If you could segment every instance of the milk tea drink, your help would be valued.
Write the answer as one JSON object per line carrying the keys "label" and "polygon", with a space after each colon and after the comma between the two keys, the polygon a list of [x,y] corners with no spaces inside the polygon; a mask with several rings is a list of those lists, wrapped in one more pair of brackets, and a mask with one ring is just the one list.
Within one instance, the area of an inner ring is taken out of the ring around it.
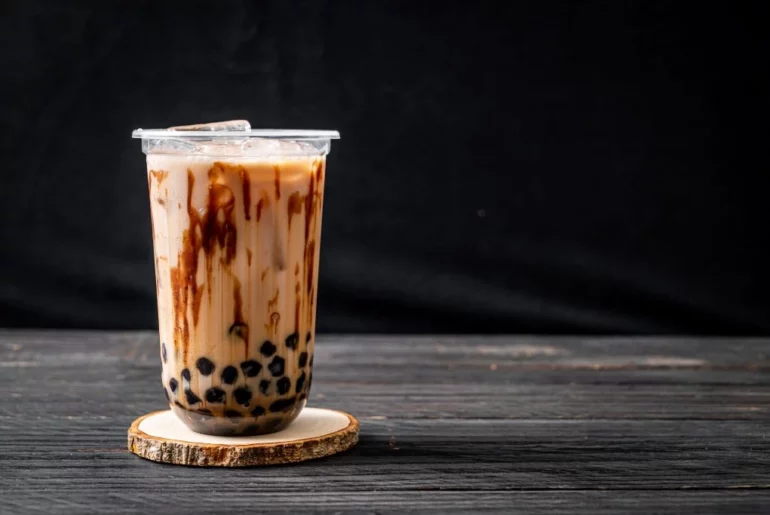
{"label": "milk tea drink", "polygon": [[339,136],[331,131],[254,131],[237,124],[187,126],[173,130],[138,131],[147,154],[147,170],[152,221],[163,387],[172,409],[187,426],[197,432],[220,435],[251,435],[279,431],[292,422],[304,407],[311,387],[323,198],[329,140]]}

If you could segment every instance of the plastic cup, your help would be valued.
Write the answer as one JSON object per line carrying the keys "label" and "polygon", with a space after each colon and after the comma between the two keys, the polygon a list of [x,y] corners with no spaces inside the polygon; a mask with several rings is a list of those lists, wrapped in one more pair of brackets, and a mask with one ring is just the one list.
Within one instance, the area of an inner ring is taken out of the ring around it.
{"label": "plastic cup", "polygon": [[132,132],[134,138],[140,138],[146,156],[156,277],[162,381],[171,409],[193,431],[215,435],[253,435],[279,431],[291,423],[305,406],[312,382],[322,210],[327,156],[332,139],[339,139],[337,131],[252,130],[247,122],[235,122]]}

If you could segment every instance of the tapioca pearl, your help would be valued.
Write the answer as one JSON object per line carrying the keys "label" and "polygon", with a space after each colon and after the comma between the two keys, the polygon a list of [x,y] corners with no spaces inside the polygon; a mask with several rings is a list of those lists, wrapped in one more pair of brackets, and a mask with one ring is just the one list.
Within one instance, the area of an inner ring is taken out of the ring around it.
{"label": "tapioca pearl", "polygon": [[274,431],[275,430],[281,425],[283,421],[280,419],[274,419],[276,420],[271,420],[269,421],[265,424],[266,426],[265,430],[268,432]]}
{"label": "tapioca pearl", "polygon": [[271,356],[276,352],[277,348],[273,343],[268,340],[263,343],[260,349],[261,354],[266,357],[270,357]]}
{"label": "tapioca pearl", "polygon": [[313,376],[312,372],[310,372],[308,380],[307,389],[307,391],[309,391],[311,387],[312,383]]}
{"label": "tapioca pearl", "polygon": [[269,388],[270,384],[270,380],[264,379],[260,381],[259,385],[259,389],[262,394],[267,395],[268,393]]}
{"label": "tapioca pearl", "polygon": [[205,395],[207,403],[224,403],[226,396],[226,392],[222,389],[218,387],[211,387],[206,391]]}
{"label": "tapioca pearl", "polygon": [[310,358],[310,366],[312,369],[314,361],[314,356],[313,354]]}
{"label": "tapioca pearl", "polygon": [[295,392],[299,394],[304,386],[306,379],[306,375],[304,371],[303,371],[299,378],[297,379],[295,387]]}
{"label": "tapioca pearl", "polygon": [[252,397],[252,392],[247,388],[243,387],[239,387],[233,391],[233,396],[236,402],[244,406],[248,406]]}
{"label": "tapioca pearl", "polygon": [[262,368],[261,364],[253,360],[249,360],[241,363],[240,365],[243,372],[246,377],[254,377],[258,375]]}
{"label": "tapioca pearl", "polygon": [[242,417],[242,413],[238,411],[234,410],[225,410],[224,415],[226,416],[224,417],[234,418],[238,418]]}
{"label": "tapioca pearl", "polygon": [[268,368],[274,377],[281,377],[284,373],[284,367],[285,363],[284,359],[277,355],[268,366]]}
{"label": "tapioca pearl", "polygon": [[238,374],[238,369],[233,366],[227,366],[223,371],[221,375],[222,382],[229,385],[233,384],[237,380]]}
{"label": "tapioca pearl", "polygon": [[161,343],[161,352],[163,363],[166,363],[167,361],[167,351],[165,343]]}
{"label": "tapioca pearl", "polygon": [[188,405],[191,405],[196,404],[201,402],[201,399],[194,393],[191,390],[187,389],[189,390],[185,390],[185,395]]}
{"label": "tapioca pearl", "polygon": [[203,376],[208,376],[214,371],[215,367],[214,363],[205,357],[200,357],[196,362],[196,367]]}
{"label": "tapioca pearl", "polygon": [[184,370],[183,368],[181,375],[183,379],[189,382],[191,379],[191,375],[189,369],[185,368]]}
{"label": "tapioca pearl", "polygon": [[306,352],[302,352],[299,357],[298,360],[298,366],[301,368],[305,367],[307,363],[308,359],[308,353]]}
{"label": "tapioca pearl", "polygon": [[284,395],[290,390],[291,386],[291,380],[287,377],[283,377],[277,381],[277,390],[280,395]]}
{"label": "tapioca pearl", "polygon": [[239,336],[242,340],[247,341],[248,339],[248,335],[249,329],[248,325],[240,322],[234,322],[228,330],[228,334]]}
{"label": "tapioca pearl", "polygon": [[169,381],[169,386],[170,388],[172,393],[176,393],[178,386],[178,382],[175,378],[171,378]]}
{"label": "tapioca pearl", "polygon": [[299,339],[299,333],[295,332],[286,337],[285,343],[286,347],[293,350],[296,349]]}
{"label": "tapioca pearl", "polygon": [[244,433],[248,434],[249,433],[253,433],[257,432],[260,428],[259,429],[259,425],[255,424],[251,424],[244,429]]}
{"label": "tapioca pearl", "polygon": [[213,416],[213,412],[207,409],[199,409],[198,408],[197,413],[204,415]]}
{"label": "tapioca pearl", "polygon": [[306,395],[307,394],[303,393],[299,395],[298,400],[301,401],[306,399]]}
{"label": "tapioca pearl", "polygon": [[168,401],[170,402],[171,401],[170,396],[166,388],[163,388],[164,394],[167,400]]}
{"label": "tapioca pearl", "polygon": [[265,410],[262,406],[257,406],[251,411],[251,415],[257,417],[255,416],[260,416],[264,415],[266,411]]}
{"label": "tapioca pearl", "polygon": [[186,407],[180,403],[181,402],[175,400],[174,403],[177,407],[184,409],[186,409]]}
{"label": "tapioca pearl", "polygon": [[294,406],[295,402],[295,398],[293,397],[284,399],[280,399],[272,403],[269,408],[271,412],[278,412],[285,411]]}
{"label": "tapioca pearl", "polygon": [[305,340],[306,344],[310,342],[312,338],[311,332],[308,331],[306,335],[306,336]]}

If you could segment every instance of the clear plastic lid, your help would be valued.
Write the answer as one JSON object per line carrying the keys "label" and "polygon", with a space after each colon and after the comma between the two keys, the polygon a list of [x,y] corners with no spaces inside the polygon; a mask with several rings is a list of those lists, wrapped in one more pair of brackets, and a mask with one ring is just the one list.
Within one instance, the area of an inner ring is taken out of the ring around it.
{"label": "clear plastic lid", "polygon": [[142,149],[145,154],[169,154],[215,156],[306,156],[325,155],[329,153],[331,140],[341,138],[338,131],[328,130],[252,129],[248,121],[242,120],[173,127],[162,129],[137,129],[132,132],[132,138],[142,139]]}

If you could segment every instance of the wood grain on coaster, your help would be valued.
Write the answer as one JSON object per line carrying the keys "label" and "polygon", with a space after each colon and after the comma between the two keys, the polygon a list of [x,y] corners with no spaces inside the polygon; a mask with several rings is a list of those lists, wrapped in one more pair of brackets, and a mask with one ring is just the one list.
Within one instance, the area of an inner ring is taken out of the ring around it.
{"label": "wood grain on coaster", "polygon": [[181,423],[171,411],[161,411],[145,415],[135,420],[128,431],[128,447],[131,452],[151,461],[181,465],[235,467],[260,466],[294,463],[325,457],[348,450],[358,442],[359,422],[349,414],[330,410],[306,408],[289,428],[278,433],[249,437],[218,437],[198,434],[191,431]]}

